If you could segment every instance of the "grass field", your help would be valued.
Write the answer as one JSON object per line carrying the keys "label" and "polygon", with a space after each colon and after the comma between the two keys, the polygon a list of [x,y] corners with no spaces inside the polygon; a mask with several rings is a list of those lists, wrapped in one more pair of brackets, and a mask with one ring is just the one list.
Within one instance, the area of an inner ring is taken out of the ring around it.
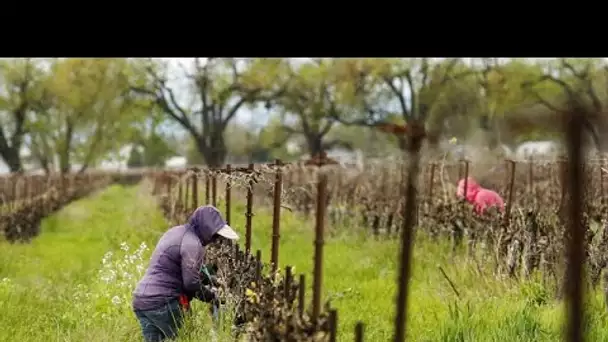
{"label": "grass field", "polygon": [[[0,341],[139,341],[139,326],[130,309],[131,291],[147,263],[149,255],[156,241],[168,226],[152,199],[139,187],[126,188],[114,185],[102,192],[72,204],[43,222],[41,235],[28,245],[0,244]],[[447,244],[425,241],[424,237],[419,237],[414,252],[414,266],[409,313],[409,335],[413,341],[557,341],[561,335],[561,307],[538,283],[530,282],[525,284],[496,280],[485,270],[467,262],[461,254],[453,256]],[[339,313],[340,341],[352,341],[355,321],[360,320],[366,323],[366,341],[389,341],[392,334],[398,248],[396,241],[376,241],[355,227],[336,230],[327,238],[324,275],[324,299],[330,298]],[[282,221],[280,265],[296,265],[296,273],[305,272],[310,286],[312,278],[312,224],[284,211]],[[608,341],[608,324],[602,296],[598,292],[588,298],[588,336],[591,341]],[[267,211],[257,207],[254,219],[253,249],[262,249],[266,261],[270,253],[271,217]],[[183,331],[181,341],[208,340],[211,326],[207,311],[199,304],[194,318]],[[232,214],[234,226],[242,232],[245,208],[237,206]],[[438,269],[439,264],[445,270],[460,294],[458,298]]]}

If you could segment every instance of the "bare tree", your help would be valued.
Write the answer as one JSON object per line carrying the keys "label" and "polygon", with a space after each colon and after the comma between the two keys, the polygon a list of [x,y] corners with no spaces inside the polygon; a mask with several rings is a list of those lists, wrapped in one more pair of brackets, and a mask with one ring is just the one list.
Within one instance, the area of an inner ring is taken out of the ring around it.
{"label": "bare tree", "polygon": [[346,108],[339,97],[332,61],[321,59],[314,59],[297,67],[292,66],[289,70],[289,82],[284,94],[275,101],[279,108],[283,111],[283,115],[294,118],[296,122],[292,124],[283,124],[282,129],[288,134],[283,137],[290,137],[296,135],[303,136],[307,149],[311,156],[319,155],[324,151],[340,146],[350,148],[350,145],[338,138],[328,140],[327,136],[336,122],[332,117],[341,117]]}
{"label": "bare tree", "polygon": [[156,61],[149,60],[145,67],[148,79],[130,88],[137,93],[145,95],[161,108],[166,115],[185,129],[194,140],[199,151],[208,165],[219,167],[224,161],[228,153],[224,136],[228,123],[233,120],[243,106],[261,101],[269,101],[281,95],[284,90],[281,85],[274,87],[269,86],[280,84],[273,81],[280,77],[283,60],[257,59],[253,60],[229,58],[209,58],[205,60],[196,57],[192,62],[192,71],[185,71],[185,79],[189,82],[195,95],[189,105],[179,101],[175,90],[168,85],[167,70]]}
{"label": "bare tree", "polygon": [[[536,80],[523,83],[522,87],[531,91],[540,103],[553,112],[558,115],[562,115],[570,108],[569,104],[574,103],[589,109],[586,113],[583,123],[584,128],[596,147],[600,150],[605,150],[607,146],[605,140],[600,132],[605,131],[608,127],[605,114],[604,101],[600,96],[596,87],[595,77],[599,70],[595,70],[598,65],[592,60],[583,60],[580,65],[576,65],[565,58],[559,58],[557,68],[550,67],[546,69],[545,73]],[[544,82],[549,82],[560,87],[563,92],[563,96],[559,98],[549,99],[537,91],[533,91],[533,87]],[[608,67],[604,67],[606,71]]]}
{"label": "bare tree", "polygon": [[[350,61],[351,70],[349,75],[355,85],[353,89],[354,102],[360,105],[359,118],[354,119],[335,117],[336,120],[348,125],[360,125],[373,127],[397,117],[408,123],[414,122],[423,123],[428,119],[441,98],[441,91],[452,82],[474,74],[473,70],[464,67],[460,59],[455,58],[439,62],[431,62],[428,57],[416,59],[376,59],[365,62],[355,61]],[[406,136],[398,136],[400,149],[406,149]],[[431,136],[431,140],[437,139]]]}

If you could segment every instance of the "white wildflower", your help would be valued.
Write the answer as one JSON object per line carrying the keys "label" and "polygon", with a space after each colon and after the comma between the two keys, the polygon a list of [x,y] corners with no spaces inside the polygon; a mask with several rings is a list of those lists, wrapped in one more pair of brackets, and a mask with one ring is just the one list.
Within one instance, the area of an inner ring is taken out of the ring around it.
{"label": "white wildflower", "polygon": [[122,303],[122,299],[119,298],[121,297],[115,296],[113,297],[112,298],[112,304],[116,305],[120,305]]}
{"label": "white wildflower", "polygon": [[108,251],[104,256],[102,260],[102,264],[105,265],[109,264],[111,262],[112,256],[113,255],[111,251]]}

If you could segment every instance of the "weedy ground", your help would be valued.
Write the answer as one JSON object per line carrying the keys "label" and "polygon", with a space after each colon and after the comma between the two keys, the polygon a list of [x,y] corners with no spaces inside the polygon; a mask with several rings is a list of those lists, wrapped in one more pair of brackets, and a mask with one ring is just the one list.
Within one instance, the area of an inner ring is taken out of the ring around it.
{"label": "weedy ground", "polygon": [[[70,205],[43,222],[41,235],[30,244],[16,245],[0,242],[0,341],[140,341],[139,326],[130,308],[131,291],[145,268],[152,249],[167,225],[152,199],[139,187],[126,188],[114,186]],[[462,252],[452,253],[448,243],[432,242],[419,235],[415,245],[408,323],[410,341],[555,341],[561,338],[562,304],[552,299],[553,295],[537,281],[518,282],[495,279],[482,259],[477,264],[467,260]],[[332,228],[326,240],[324,275],[324,299],[330,299],[339,312],[339,341],[353,341],[354,324],[359,320],[365,322],[366,341],[389,341],[392,335],[399,248],[397,240],[376,240],[363,232],[361,228],[348,227]],[[303,272],[307,275],[308,290],[307,297],[311,297],[313,242],[313,222],[283,210],[281,224],[280,265],[295,265],[297,274]],[[607,311],[601,293],[592,292],[587,301],[588,339],[595,341],[608,341]],[[214,340],[209,314],[203,304],[195,304],[195,315],[183,330],[179,341]],[[271,218],[269,211],[257,207],[254,222],[253,248],[262,250],[266,262],[270,254]],[[232,211],[233,226],[243,233],[245,207],[237,205]],[[229,318],[215,333],[218,341],[229,341]],[[440,265],[455,285],[455,292],[440,271]]]}

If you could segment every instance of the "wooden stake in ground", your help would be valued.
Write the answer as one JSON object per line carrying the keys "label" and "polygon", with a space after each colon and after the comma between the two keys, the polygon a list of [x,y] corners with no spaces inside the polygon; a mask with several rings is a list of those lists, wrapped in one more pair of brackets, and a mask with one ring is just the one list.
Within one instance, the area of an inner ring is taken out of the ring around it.
{"label": "wooden stake in ground", "polygon": [[586,113],[578,106],[573,106],[573,110],[566,114],[565,128],[567,141],[569,161],[568,166],[568,184],[570,200],[569,213],[569,226],[566,234],[567,248],[567,265],[565,282],[567,315],[567,340],[571,342],[579,342],[584,340],[583,329],[583,265],[585,257],[584,246],[584,229],[582,225],[582,202],[583,198],[582,187],[582,165],[583,161],[582,152],[582,139],[583,121]]}
{"label": "wooden stake in ground", "polygon": [[411,259],[413,240],[413,229],[415,222],[416,198],[416,186],[419,169],[419,157],[420,151],[425,134],[424,125],[415,125],[409,126],[411,130],[408,135],[409,140],[408,149],[409,164],[404,192],[405,201],[403,209],[404,218],[401,239],[401,250],[398,285],[398,294],[396,304],[394,342],[401,342],[405,340],[406,332],[406,314],[410,273],[411,269]]}

